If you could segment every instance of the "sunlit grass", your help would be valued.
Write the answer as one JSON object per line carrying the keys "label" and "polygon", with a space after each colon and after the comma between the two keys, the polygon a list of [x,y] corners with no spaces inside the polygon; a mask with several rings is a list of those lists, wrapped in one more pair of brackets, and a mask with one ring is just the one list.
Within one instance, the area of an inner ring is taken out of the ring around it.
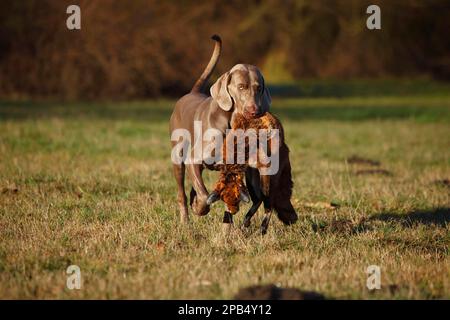
{"label": "sunlit grass", "polygon": [[[240,287],[262,283],[272,283],[320,292],[331,298],[450,298],[450,214],[449,188],[444,179],[450,179],[450,102],[444,95],[364,98],[274,99],[273,110],[283,121],[291,156],[295,186],[293,200],[300,218],[296,225],[286,228],[274,217],[265,238],[258,235],[257,228],[262,216],[258,214],[249,233],[234,231],[228,239],[223,236],[221,228],[222,205],[217,203],[206,217],[194,217],[188,229],[179,224],[176,200],[176,188],[171,169],[168,124],[173,100],[111,103],[0,103],[0,298],[232,298]],[[382,268],[382,289],[371,293],[366,288],[366,267],[373,264]],[[71,264],[80,265],[83,282],[81,291],[66,290],[66,268]],[[380,161],[380,167],[347,163],[346,159],[353,155]],[[336,210],[309,206],[321,202],[335,202],[341,206]],[[363,174],[370,169],[383,169],[391,174]],[[207,172],[206,179],[210,187],[217,174]],[[246,207],[235,218],[240,223]]]}

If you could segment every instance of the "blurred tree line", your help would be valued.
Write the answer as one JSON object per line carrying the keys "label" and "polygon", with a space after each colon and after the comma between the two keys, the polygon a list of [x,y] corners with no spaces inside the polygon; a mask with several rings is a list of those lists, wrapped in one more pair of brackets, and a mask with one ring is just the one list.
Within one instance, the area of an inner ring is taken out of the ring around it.
{"label": "blurred tree line", "polygon": [[[268,82],[285,82],[308,78],[416,77],[424,75],[443,80],[450,79],[450,4],[448,0],[313,0],[192,1],[188,0],[170,1],[144,0],[122,1],[110,0],[23,0],[21,1],[0,1],[0,97],[30,97],[39,98],[54,97],[66,99],[123,98],[139,98],[163,96],[175,96],[188,91],[209,60],[213,43],[209,38],[213,33],[221,34],[225,48],[216,73],[221,73],[236,63],[243,62],[258,65],[263,71]],[[374,3],[381,7],[382,30],[369,31],[366,27],[366,7]],[[81,6],[81,31],[71,31],[66,28],[66,7],[72,3]]]}

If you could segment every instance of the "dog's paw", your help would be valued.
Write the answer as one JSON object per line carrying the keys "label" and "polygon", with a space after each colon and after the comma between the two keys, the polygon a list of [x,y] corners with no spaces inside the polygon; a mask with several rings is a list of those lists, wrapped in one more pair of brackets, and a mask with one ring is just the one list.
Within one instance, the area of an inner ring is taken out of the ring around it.
{"label": "dog's paw", "polygon": [[251,218],[245,217],[243,222],[242,224],[242,228],[245,228],[246,229],[250,227],[251,223]]}
{"label": "dog's paw", "polygon": [[194,213],[195,214],[199,216],[203,216],[209,213],[210,209],[210,207],[211,206],[207,205],[207,196],[202,197],[197,195],[198,196],[195,196],[192,202],[191,206]]}

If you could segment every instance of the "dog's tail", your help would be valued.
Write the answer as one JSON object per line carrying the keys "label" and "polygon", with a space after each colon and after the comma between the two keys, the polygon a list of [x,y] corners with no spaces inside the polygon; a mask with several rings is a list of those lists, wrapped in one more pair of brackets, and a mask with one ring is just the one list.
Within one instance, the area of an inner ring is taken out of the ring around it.
{"label": "dog's tail", "polygon": [[274,208],[277,214],[277,216],[285,225],[289,225],[293,224],[298,220],[298,216],[295,210],[290,202],[287,202],[282,205],[278,204],[274,206]]}
{"label": "dog's tail", "polygon": [[[271,201],[272,205],[276,212],[278,217],[284,224],[288,225],[293,224],[298,220],[298,216],[291,202],[291,198],[292,194],[293,184],[290,161],[289,160],[289,148],[283,143],[280,148],[280,157],[286,161],[278,174],[279,183],[279,188],[275,191],[271,197]],[[284,137],[283,129],[282,131],[282,136]]]}
{"label": "dog's tail", "polygon": [[191,91],[191,93],[201,92],[204,88],[204,87],[212,73],[218,61],[221,52],[222,44],[221,38],[217,35],[213,35],[211,38],[215,41],[215,45],[213,53],[209,62],[202,74],[196,82],[193,87]]}

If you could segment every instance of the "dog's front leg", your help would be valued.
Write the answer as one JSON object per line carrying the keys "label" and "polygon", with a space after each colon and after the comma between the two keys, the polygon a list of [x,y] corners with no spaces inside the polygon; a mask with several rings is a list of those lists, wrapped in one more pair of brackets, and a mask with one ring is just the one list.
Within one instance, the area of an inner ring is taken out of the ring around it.
{"label": "dog's front leg", "polygon": [[191,200],[191,206],[195,214],[201,216],[206,215],[210,211],[210,207],[208,206],[206,202],[208,195],[208,193],[203,181],[202,177],[203,165],[199,164],[191,164],[187,166],[189,177],[192,183],[193,187],[195,191],[195,196],[193,200]]}

